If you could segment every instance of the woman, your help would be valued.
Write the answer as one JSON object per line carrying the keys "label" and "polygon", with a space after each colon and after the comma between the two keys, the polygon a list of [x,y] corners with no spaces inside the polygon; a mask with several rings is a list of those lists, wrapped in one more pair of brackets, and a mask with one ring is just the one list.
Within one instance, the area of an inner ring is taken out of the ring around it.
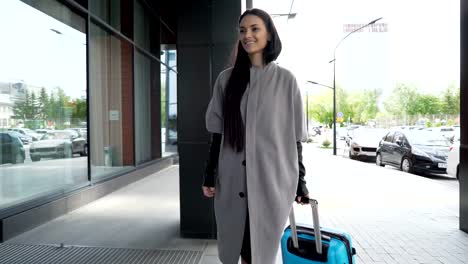
{"label": "woman", "polygon": [[[294,76],[287,70],[273,63],[281,52],[281,42],[271,18],[266,12],[258,9],[249,9],[241,15],[239,21],[239,39],[236,59],[234,67],[224,71],[218,76],[206,115],[206,125],[209,132],[213,133],[209,159],[202,188],[204,195],[215,199],[215,212],[218,231],[218,250],[220,260],[226,264],[237,264],[240,254],[243,263],[266,264],[274,263],[282,233],[295,197],[300,201],[300,197],[308,195],[304,179],[305,171],[301,161],[301,141],[306,140],[306,134],[301,95]],[[217,171],[218,177],[214,177]]]}

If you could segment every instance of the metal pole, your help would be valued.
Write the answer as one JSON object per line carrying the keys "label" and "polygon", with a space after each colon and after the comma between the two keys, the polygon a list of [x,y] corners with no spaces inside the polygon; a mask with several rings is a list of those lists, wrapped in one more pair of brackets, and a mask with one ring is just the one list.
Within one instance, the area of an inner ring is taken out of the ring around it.
{"label": "metal pole", "polygon": [[253,8],[253,0],[246,0],[246,8],[249,9]]}
{"label": "metal pole", "polygon": [[336,92],[335,71],[336,59],[335,54],[334,52],[333,69],[333,155],[335,155],[337,154],[336,143]]}
{"label": "metal pole", "polygon": [[308,101],[308,92],[306,89],[306,120],[307,118],[306,122],[307,134],[307,139],[309,136],[309,114],[308,109],[309,111],[308,103],[309,99]]}

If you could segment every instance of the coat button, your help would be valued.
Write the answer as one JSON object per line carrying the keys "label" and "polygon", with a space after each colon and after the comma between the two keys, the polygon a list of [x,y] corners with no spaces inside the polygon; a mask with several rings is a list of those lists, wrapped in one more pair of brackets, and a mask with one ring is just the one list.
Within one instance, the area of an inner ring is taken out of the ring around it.
{"label": "coat button", "polygon": [[246,166],[246,162],[245,159],[242,163],[243,166]]}
{"label": "coat button", "polygon": [[244,196],[246,195],[242,192],[239,192],[239,196],[242,198],[246,197]]}

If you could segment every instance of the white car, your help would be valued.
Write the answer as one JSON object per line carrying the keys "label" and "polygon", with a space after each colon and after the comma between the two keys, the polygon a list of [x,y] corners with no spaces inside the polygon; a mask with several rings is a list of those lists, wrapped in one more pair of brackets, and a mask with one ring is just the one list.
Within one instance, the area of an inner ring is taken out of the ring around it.
{"label": "white car", "polygon": [[455,177],[459,180],[459,170],[460,156],[459,152],[460,146],[460,137],[461,136],[457,135],[454,140],[454,144],[450,147],[450,151],[448,155],[447,164],[447,174],[448,174]]}
{"label": "white car", "polygon": [[362,128],[354,129],[352,135],[348,135],[349,153],[349,159],[375,159],[377,147],[379,146],[379,143],[382,139],[388,132],[386,129],[372,128],[368,128],[360,127]]}

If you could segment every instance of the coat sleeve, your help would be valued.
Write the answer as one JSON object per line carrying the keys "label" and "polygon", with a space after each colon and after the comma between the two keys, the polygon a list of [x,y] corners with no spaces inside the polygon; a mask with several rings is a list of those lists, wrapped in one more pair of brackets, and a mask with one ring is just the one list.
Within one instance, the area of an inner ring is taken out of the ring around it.
{"label": "coat sleeve", "polygon": [[209,132],[213,133],[222,134],[224,126],[223,123],[223,92],[221,82],[221,73],[217,79],[214,86],[213,90],[213,94],[209,104],[207,110],[205,117],[206,121],[206,127]]}
{"label": "coat sleeve", "polygon": [[298,155],[299,174],[298,185],[296,195],[299,196],[304,196],[309,194],[306,184],[305,176],[306,174],[305,166],[303,165],[302,146],[301,142],[296,142]]}
{"label": "coat sleeve", "polygon": [[208,159],[206,163],[205,170],[204,178],[202,186],[213,187],[215,187],[215,183],[218,165],[218,161],[219,157],[221,141],[222,140],[222,136],[221,134],[213,133],[212,135]]}
{"label": "coat sleeve", "polygon": [[295,130],[296,142],[306,142],[307,140],[306,122],[304,114],[303,101],[296,79],[294,77],[293,84],[293,93],[294,91],[293,99]]}

